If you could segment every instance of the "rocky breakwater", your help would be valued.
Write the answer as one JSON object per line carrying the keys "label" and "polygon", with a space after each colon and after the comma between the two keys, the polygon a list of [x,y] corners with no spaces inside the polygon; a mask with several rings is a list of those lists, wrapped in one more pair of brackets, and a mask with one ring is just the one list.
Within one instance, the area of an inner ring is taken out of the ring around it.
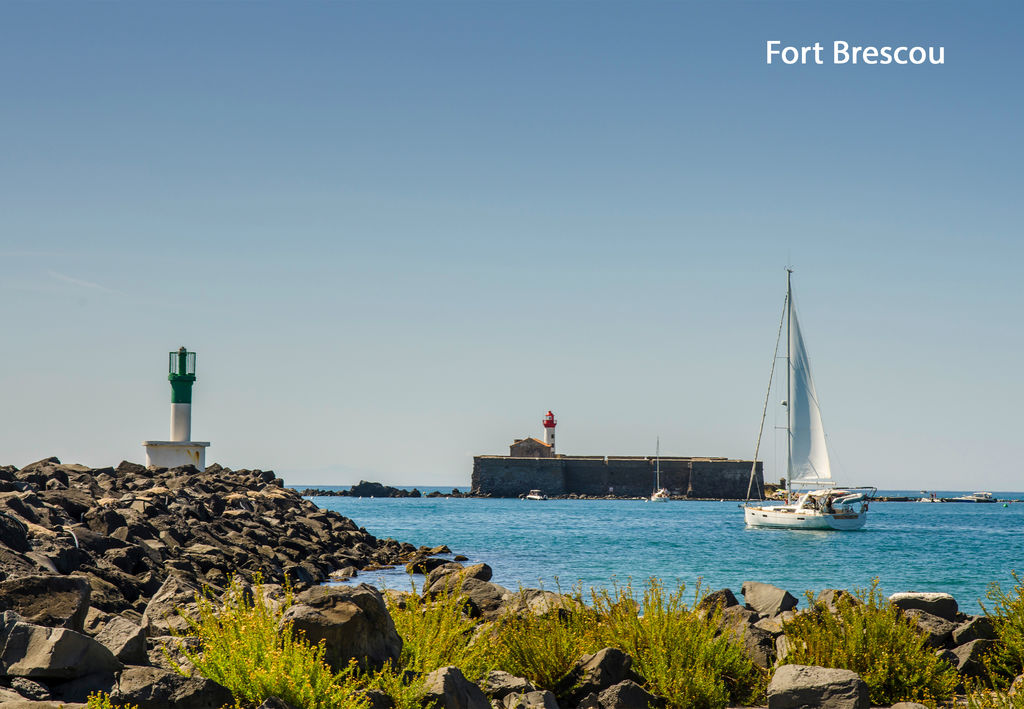
{"label": "rocky breakwater", "polygon": [[143,709],[167,706],[218,707],[231,699],[222,687],[202,678],[185,679],[163,667],[161,647],[172,626],[184,627],[174,608],[190,605],[201,588],[223,589],[233,574],[249,581],[259,577],[268,585],[290,582],[298,592],[324,582],[334,571],[351,576],[359,569],[408,561],[416,551],[412,545],[377,539],[337,513],[322,510],[282,484],[272,471],[231,470],[215,465],[200,473],[193,468],[151,469],[124,461],[115,468],[94,469],[49,458],[24,467],[0,466],[0,706],[59,706],[83,702],[91,690],[109,691]]}

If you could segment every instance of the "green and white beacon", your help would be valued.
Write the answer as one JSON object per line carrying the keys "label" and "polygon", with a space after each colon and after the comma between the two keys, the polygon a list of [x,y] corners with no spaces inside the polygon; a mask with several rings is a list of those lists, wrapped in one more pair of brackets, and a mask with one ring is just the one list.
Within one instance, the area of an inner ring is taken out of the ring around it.
{"label": "green and white beacon", "polygon": [[158,467],[171,468],[188,465],[192,465],[201,471],[205,469],[205,452],[210,442],[191,441],[191,416],[192,388],[195,381],[196,353],[187,351],[185,347],[181,347],[178,351],[169,353],[169,371],[168,378],[172,388],[171,407],[170,441],[145,441],[143,444],[146,450],[146,463],[148,467]]}

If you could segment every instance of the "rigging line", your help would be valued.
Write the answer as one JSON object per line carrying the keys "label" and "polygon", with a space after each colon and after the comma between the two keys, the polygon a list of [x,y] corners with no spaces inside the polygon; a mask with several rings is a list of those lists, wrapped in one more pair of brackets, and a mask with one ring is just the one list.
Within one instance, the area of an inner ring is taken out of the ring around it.
{"label": "rigging line", "polygon": [[[751,490],[755,476],[757,459],[765,421],[767,408],[771,393],[771,386],[778,356],[779,344],[781,340],[781,332],[785,321],[786,311],[789,300],[788,291],[784,300],[783,311],[777,335],[777,339],[771,367],[768,388],[765,399],[760,426],[755,449],[750,476],[748,481],[747,500],[749,502]],[[759,493],[759,499],[763,499],[763,491]]]}

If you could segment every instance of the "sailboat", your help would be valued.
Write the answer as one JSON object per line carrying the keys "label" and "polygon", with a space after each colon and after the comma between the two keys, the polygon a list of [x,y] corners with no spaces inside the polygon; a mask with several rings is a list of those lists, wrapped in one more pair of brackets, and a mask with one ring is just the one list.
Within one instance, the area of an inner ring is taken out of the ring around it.
{"label": "sailboat", "polygon": [[[833,480],[818,398],[811,375],[807,352],[794,307],[791,279],[792,270],[787,268],[787,290],[772,369],[752,468],[747,503],[743,506],[746,526],[826,530],[857,530],[866,524],[869,498],[876,492],[874,487],[837,488]],[[787,329],[787,400],[782,403],[786,406],[787,456],[786,482],[787,496],[784,505],[751,504],[750,498],[772,379],[778,355],[778,346],[784,323]]]}
{"label": "sailboat", "polygon": [[660,436],[656,441],[656,476],[655,489],[650,498],[650,502],[666,502],[671,498],[668,490],[661,486],[660,475]]}

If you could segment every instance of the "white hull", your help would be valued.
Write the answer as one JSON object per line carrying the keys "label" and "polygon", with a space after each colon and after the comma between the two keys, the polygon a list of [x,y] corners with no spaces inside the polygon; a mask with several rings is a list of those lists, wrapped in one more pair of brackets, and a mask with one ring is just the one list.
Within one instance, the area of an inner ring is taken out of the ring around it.
{"label": "white hull", "polygon": [[778,505],[774,506],[745,506],[745,521],[747,526],[756,527],[819,530],[854,530],[862,528],[866,522],[867,511],[856,511],[832,513],[825,513],[818,510],[802,509],[798,510],[789,505]]}

